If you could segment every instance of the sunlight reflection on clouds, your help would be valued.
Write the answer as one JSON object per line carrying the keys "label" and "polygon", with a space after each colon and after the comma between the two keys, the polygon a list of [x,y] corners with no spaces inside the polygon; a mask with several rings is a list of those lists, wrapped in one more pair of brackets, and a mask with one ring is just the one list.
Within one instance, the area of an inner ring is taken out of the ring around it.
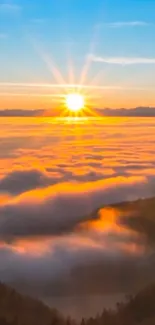
{"label": "sunlight reflection on clouds", "polygon": [[[102,119],[97,121],[93,120],[86,123],[58,123],[51,119],[30,119],[23,118],[19,119],[5,119],[0,132],[1,139],[0,150],[0,256],[4,266],[0,266],[0,279],[23,289],[23,282],[27,291],[35,290],[39,283],[39,295],[49,295],[61,293],[66,294],[72,294],[77,290],[95,292],[106,290],[111,291],[111,280],[115,291],[122,290],[122,285],[118,280],[120,276],[118,269],[126,270],[127,274],[123,287],[128,288],[128,280],[132,275],[138,286],[139,270],[142,259],[148,258],[152,249],[147,243],[146,236],[130,227],[121,223],[120,219],[122,212],[115,208],[97,210],[105,205],[147,197],[155,195],[155,172],[154,145],[155,137],[154,132],[155,122],[151,119],[133,119]],[[95,290],[90,284],[92,275],[98,268],[103,275],[98,277]],[[150,276],[150,268],[144,268],[142,273],[146,281]],[[89,269],[88,283],[83,282],[83,273]],[[110,266],[112,268],[108,275],[105,270]],[[127,264],[130,270],[125,269]],[[111,270],[115,270],[116,276]],[[33,288],[33,282],[37,283]],[[154,258],[151,263],[155,263]]]}
{"label": "sunlight reflection on clouds", "polygon": [[[103,119],[97,122],[93,121],[88,123],[79,125],[52,123],[48,123],[48,119],[27,119],[9,120],[1,129],[2,136],[0,145],[1,173],[5,174],[12,169],[24,168],[43,168],[58,175],[58,183],[61,178],[67,180],[86,180],[88,174],[88,180],[101,179],[108,176],[109,169],[109,176],[114,175],[131,174],[140,173],[144,174],[146,170],[154,168],[155,164],[152,148],[154,142],[153,129],[153,122],[148,123],[148,120],[141,119],[138,125],[136,119],[122,119]],[[4,160],[7,162],[8,168],[4,168]]]}

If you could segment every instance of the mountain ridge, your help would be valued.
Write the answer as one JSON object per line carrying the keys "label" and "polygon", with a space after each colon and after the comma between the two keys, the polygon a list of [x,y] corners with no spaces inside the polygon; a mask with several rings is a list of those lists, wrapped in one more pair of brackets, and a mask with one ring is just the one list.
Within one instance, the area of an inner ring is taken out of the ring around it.
{"label": "mountain ridge", "polygon": [[[89,109],[90,113],[86,112],[86,116],[95,117],[125,117],[155,117],[155,107],[145,107],[139,106],[141,107],[129,108],[120,108],[116,109],[112,108],[102,108],[104,109],[99,108],[95,108]],[[30,110],[22,109],[5,109],[0,110],[0,117],[63,117],[62,114],[62,108],[56,108],[52,109],[33,109],[35,110],[29,109]]]}

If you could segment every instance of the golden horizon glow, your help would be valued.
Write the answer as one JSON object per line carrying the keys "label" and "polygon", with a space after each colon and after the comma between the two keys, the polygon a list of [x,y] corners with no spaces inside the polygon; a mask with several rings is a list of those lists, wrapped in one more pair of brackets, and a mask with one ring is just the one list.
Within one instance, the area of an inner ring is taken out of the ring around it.
{"label": "golden horizon glow", "polygon": [[[35,82],[29,81],[31,82],[20,82],[12,81],[0,82],[0,96],[1,100],[0,105],[0,109],[27,109],[40,109],[41,106],[44,109],[55,109],[55,107],[67,108],[61,113],[72,113],[71,115],[88,115],[94,115],[93,108],[98,107],[98,108],[111,107],[116,109],[122,107],[130,108],[133,107],[139,107],[139,96],[143,102],[143,106],[154,106],[154,87],[144,87],[132,85],[126,81],[122,84],[108,82],[107,85],[106,75],[107,73],[105,67],[99,70],[90,77],[89,72],[93,62],[89,53],[93,53],[96,42],[96,31],[94,34],[90,43],[90,47],[83,66],[82,67],[78,81],[76,77],[76,67],[73,63],[73,58],[68,50],[67,77],[64,76],[59,66],[53,59],[52,52],[50,55],[37,40],[31,38],[31,43],[35,51],[47,68],[52,77],[51,84],[45,81],[43,82],[39,77],[39,80]],[[86,97],[86,105],[84,105],[83,109],[70,108],[66,105],[65,100],[68,95],[73,92]],[[132,92],[132,99],[131,96],[131,90]]]}
{"label": "golden horizon glow", "polygon": [[85,101],[84,100],[84,96],[78,93],[71,93],[67,95],[66,96],[66,105],[69,111],[74,112],[72,113],[76,113],[80,111],[84,108]]}

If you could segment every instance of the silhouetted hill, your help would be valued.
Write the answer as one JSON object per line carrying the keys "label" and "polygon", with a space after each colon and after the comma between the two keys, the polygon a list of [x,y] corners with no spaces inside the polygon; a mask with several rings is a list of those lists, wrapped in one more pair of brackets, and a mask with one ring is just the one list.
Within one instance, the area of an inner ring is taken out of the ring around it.
{"label": "silhouetted hill", "polygon": [[102,314],[95,317],[87,320],[85,319],[82,320],[81,325],[139,325],[137,324],[146,325],[154,325],[155,323],[155,285],[153,285],[148,287],[133,297],[128,297],[125,303],[118,303],[115,311],[105,309]]}
{"label": "silhouetted hill", "polygon": [[65,324],[65,320],[60,316],[56,310],[52,310],[39,301],[22,295],[18,293],[13,289],[3,284],[0,284],[0,325],[53,325],[60,325]]}
{"label": "silhouetted hill", "polygon": [[[66,325],[77,324],[69,319],[69,318],[65,320],[57,311],[49,308],[42,303],[37,300],[22,295],[18,293],[13,289],[3,284],[0,284],[0,325]],[[125,302],[117,303],[115,310],[111,310],[103,309],[103,314],[92,317],[88,319],[82,319],[81,325],[139,325],[137,324],[146,325],[155,325],[155,283],[154,285],[149,286],[134,296],[127,297]]]}
{"label": "silhouetted hill", "polygon": [[120,221],[126,226],[136,231],[140,234],[145,235],[146,241],[147,239],[148,244],[151,244],[151,246],[155,244],[155,197],[144,199],[139,199],[139,200],[121,203],[113,205],[113,207],[119,210],[122,216]]}

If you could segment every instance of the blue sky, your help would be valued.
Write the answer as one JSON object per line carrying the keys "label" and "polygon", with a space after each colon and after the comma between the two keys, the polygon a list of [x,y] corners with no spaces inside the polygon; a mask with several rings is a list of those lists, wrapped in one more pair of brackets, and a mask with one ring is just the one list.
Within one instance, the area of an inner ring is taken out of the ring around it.
{"label": "blue sky", "polygon": [[[87,72],[87,77],[84,81],[85,84],[91,83],[100,86],[112,88],[111,92],[104,91],[103,98],[103,106],[112,105],[117,107],[118,105],[129,106],[129,100],[132,106],[137,105],[155,105],[154,86],[155,88],[155,43],[154,39],[155,29],[155,21],[154,17],[155,7],[155,0],[99,0],[27,0],[0,0],[0,95],[2,98],[2,108],[6,107],[10,108],[10,102],[14,101],[13,107],[20,105],[20,96],[19,83],[23,84],[28,83],[57,83],[47,61],[47,57],[54,62],[63,76],[64,76],[65,82],[69,82],[69,76],[68,67],[70,61],[74,67],[74,82],[79,84],[81,72],[87,58],[92,62]],[[98,78],[92,79],[99,73],[101,74]],[[22,87],[22,92],[26,93],[26,89]],[[115,101],[111,101],[111,97],[115,97]],[[15,84],[12,87],[9,83]],[[18,89],[15,87],[18,82]],[[118,88],[122,88],[118,92]],[[37,98],[38,105],[40,105]]]}

